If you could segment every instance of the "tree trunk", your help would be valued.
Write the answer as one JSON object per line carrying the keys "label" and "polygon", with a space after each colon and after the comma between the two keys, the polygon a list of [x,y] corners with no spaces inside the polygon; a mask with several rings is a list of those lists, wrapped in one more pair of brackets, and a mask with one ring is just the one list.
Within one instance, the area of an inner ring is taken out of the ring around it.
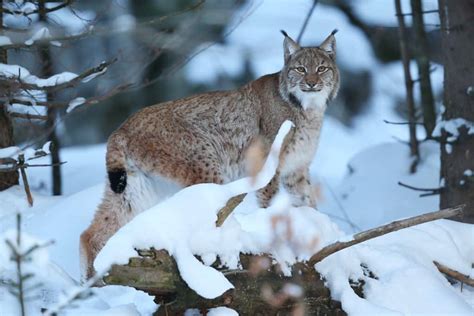
{"label": "tree trunk", "polygon": [[423,123],[427,137],[431,137],[435,125],[436,119],[430,74],[430,63],[428,49],[428,44],[425,31],[423,15],[423,8],[421,0],[411,0],[413,20],[415,55],[418,69],[419,79],[419,85],[421,97],[421,106],[423,110]]}
{"label": "tree trunk", "polygon": [[[474,0],[439,0],[439,6],[442,34],[442,45],[444,56],[444,105],[446,110],[443,114],[444,121],[456,118],[461,118],[474,123],[474,97],[472,92],[474,88]],[[474,134],[469,135],[467,128],[463,127],[459,129],[460,135],[450,148],[446,143],[449,135],[446,131],[442,131],[441,146],[441,178],[444,179],[445,187],[441,192],[440,201],[441,208],[462,204],[467,204],[463,215],[453,219],[474,224],[474,176],[465,170],[474,171]]]}
{"label": "tree trunk", "polygon": [[[8,114],[6,110],[6,104],[0,104],[0,148],[8,147],[14,145],[13,136],[13,128],[12,123]],[[14,185],[18,184],[18,180],[19,176],[17,170],[12,172],[0,172],[0,191],[4,190]],[[0,48],[0,63],[7,64],[7,50]],[[3,0],[0,0],[0,32],[3,28]]]}
{"label": "tree trunk", "polygon": [[[60,150],[60,145],[55,126],[58,113],[56,107],[47,107],[47,116],[46,125],[48,136],[48,140],[51,141],[51,146],[50,150],[51,154],[52,174],[52,195],[60,195],[62,191],[62,185],[61,170],[59,150]],[[53,67],[50,48],[48,42],[39,47],[40,51],[40,59],[42,66],[42,77],[49,77],[53,75],[52,67]],[[38,4],[39,12],[39,20],[46,24],[47,21],[47,15],[45,3],[45,0],[40,0]],[[52,93],[48,92],[46,96],[46,101],[51,101],[53,97]]]}

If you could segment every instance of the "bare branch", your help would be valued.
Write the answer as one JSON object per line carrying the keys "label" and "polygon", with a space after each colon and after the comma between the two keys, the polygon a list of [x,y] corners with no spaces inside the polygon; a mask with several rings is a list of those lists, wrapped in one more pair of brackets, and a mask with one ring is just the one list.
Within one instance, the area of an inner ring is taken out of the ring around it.
{"label": "bare branch", "polygon": [[463,213],[464,205],[454,207],[445,209],[397,221],[375,228],[355,234],[351,240],[342,242],[338,241],[323,248],[315,254],[308,260],[308,264],[311,266],[321,261],[327,257],[337,252],[368,240],[396,231],[413,226],[436,220],[455,216],[459,216]]}
{"label": "bare branch", "polygon": [[470,278],[470,277],[443,265],[436,261],[433,261],[434,265],[437,267],[440,272],[448,276],[449,277],[459,281],[468,285],[472,287],[474,287],[474,279]]}
{"label": "bare branch", "polygon": [[297,38],[297,43],[300,44],[301,39],[306,29],[308,23],[319,1],[317,0],[313,0],[313,3],[311,7],[306,16]]}

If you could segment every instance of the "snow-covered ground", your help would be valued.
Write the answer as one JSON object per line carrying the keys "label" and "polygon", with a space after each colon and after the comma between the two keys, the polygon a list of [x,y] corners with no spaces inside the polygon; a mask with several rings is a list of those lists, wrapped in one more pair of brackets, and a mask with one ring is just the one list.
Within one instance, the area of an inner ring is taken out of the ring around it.
{"label": "snow-covered ground", "polygon": [[[311,177],[320,189],[318,209],[286,207],[284,195],[269,210],[258,209],[249,197],[219,230],[213,226],[218,202],[209,196],[228,191],[225,186],[197,186],[183,190],[170,201],[172,207],[189,204],[189,194],[199,197],[203,214],[188,214],[193,208],[185,208],[174,215],[163,212],[159,204],[143,214],[137,221],[156,223],[156,227],[170,228],[170,223],[179,222],[175,215],[190,219],[171,228],[187,231],[182,239],[163,236],[156,228],[142,239],[134,238],[134,222],[113,238],[107,249],[110,259],[121,260],[115,250],[119,241],[122,255],[133,254],[133,246],[157,245],[169,250],[181,258],[180,270],[188,284],[203,296],[215,296],[230,286],[217,271],[207,266],[218,256],[231,267],[237,267],[237,252],[271,252],[283,266],[307,258],[318,249],[333,241],[350,238],[353,233],[398,219],[436,210],[439,202],[437,196],[420,198],[417,193],[399,186],[398,181],[421,187],[437,187],[439,183],[439,148],[436,143],[424,142],[421,147],[421,160],[416,175],[408,172],[411,161],[408,147],[393,138],[407,139],[407,126],[386,125],[383,120],[400,121],[393,109],[392,98],[404,95],[402,66],[398,63],[383,65],[377,63],[364,36],[336,10],[319,4],[303,39],[303,44],[319,43],[333,28],[338,28],[338,60],[347,67],[369,69],[374,76],[374,94],[365,113],[355,119],[351,130],[330,116],[325,119],[318,154],[311,167]],[[472,315],[474,311],[474,289],[467,286],[451,285],[433,264],[435,260],[466,275],[474,276],[474,226],[441,220],[400,231],[359,245],[336,254],[320,262],[316,268],[325,278],[333,296],[350,315],[387,314],[443,314]],[[25,237],[23,247],[38,240],[55,240],[54,244],[38,251],[34,269],[37,279],[45,284],[39,300],[30,302],[29,309],[54,306],[76,290],[79,277],[79,235],[89,224],[102,195],[105,179],[105,145],[66,148],[62,152],[64,188],[64,196],[52,197],[48,195],[51,185],[49,168],[31,168],[27,170],[35,201],[33,207],[28,207],[21,185],[0,193],[0,239],[14,239],[15,212],[23,214],[23,230],[35,240]],[[251,62],[258,75],[278,71],[282,63],[281,28],[295,37],[301,25],[301,12],[306,12],[312,1],[287,1],[254,1],[237,13],[235,23],[243,21],[227,39],[226,45],[216,44],[193,59],[185,70],[190,79],[201,82],[215,80],[220,72],[235,74],[243,67],[245,53],[252,57]],[[156,307],[148,295],[130,288],[113,286],[94,290],[95,296],[81,303],[80,309],[68,309],[68,314],[130,315],[151,313]],[[366,19],[396,25],[393,9],[377,0],[365,1],[357,0],[356,11]],[[5,287],[0,286],[0,309],[2,315],[17,314],[18,306]],[[0,276],[14,277],[15,270],[4,243],[0,243]],[[282,237],[288,227],[272,228],[272,219],[284,216],[295,234],[289,241]],[[348,279],[365,281],[364,298],[357,296],[350,287]],[[437,70],[433,75],[434,87],[438,92],[442,84],[442,72]],[[212,315],[233,314],[229,309],[212,310]],[[201,282],[200,276],[214,275],[216,282]],[[368,266],[376,278],[366,275],[362,266]],[[103,268],[111,263],[101,260],[96,263]],[[192,254],[200,255],[205,265],[193,258]],[[47,162],[49,158],[40,158],[35,163]],[[434,0],[425,9],[436,8]]]}

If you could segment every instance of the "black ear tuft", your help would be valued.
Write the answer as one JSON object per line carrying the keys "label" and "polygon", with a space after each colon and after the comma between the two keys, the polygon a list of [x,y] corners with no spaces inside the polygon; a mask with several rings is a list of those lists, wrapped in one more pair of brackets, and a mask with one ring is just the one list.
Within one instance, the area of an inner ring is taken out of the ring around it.
{"label": "black ear tuft", "polygon": [[282,30],[279,31],[286,37],[290,37],[289,36],[286,31]]}
{"label": "black ear tuft", "polygon": [[334,35],[338,32],[338,29],[334,29],[331,33],[331,35],[335,36]]}

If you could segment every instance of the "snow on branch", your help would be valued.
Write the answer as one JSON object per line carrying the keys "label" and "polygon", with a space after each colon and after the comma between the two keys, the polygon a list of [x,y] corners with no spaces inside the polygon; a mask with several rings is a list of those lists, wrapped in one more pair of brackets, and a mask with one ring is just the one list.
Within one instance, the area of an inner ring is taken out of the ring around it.
{"label": "snow on branch", "polygon": [[402,220],[395,221],[391,223],[355,234],[349,241],[338,241],[323,248],[311,257],[308,261],[309,265],[313,266],[327,257],[341,250],[348,248],[352,246],[374,238],[409,227],[432,221],[461,215],[465,206],[461,205],[455,207],[449,208],[417,216]]}
{"label": "snow on branch", "polygon": [[12,65],[0,64],[0,85],[11,91],[22,90],[42,90],[50,92],[54,92],[75,86],[82,82],[87,82],[97,76],[104,74],[109,66],[117,61],[117,57],[109,61],[104,61],[97,66],[89,69],[78,75],[70,72],[65,72],[54,75],[46,79],[41,79],[29,73],[25,68],[17,65]]}
{"label": "snow on branch", "polygon": [[[16,1],[14,2],[9,2],[3,5],[3,13],[9,14],[17,16],[23,16],[27,17],[31,15],[40,13],[40,9],[36,5],[31,2],[26,2],[22,5],[18,5]],[[49,8],[45,8],[44,10],[46,14],[57,11],[66,7],[72,4],[73,0],[65,0],[65,1],[53,7]]]}

